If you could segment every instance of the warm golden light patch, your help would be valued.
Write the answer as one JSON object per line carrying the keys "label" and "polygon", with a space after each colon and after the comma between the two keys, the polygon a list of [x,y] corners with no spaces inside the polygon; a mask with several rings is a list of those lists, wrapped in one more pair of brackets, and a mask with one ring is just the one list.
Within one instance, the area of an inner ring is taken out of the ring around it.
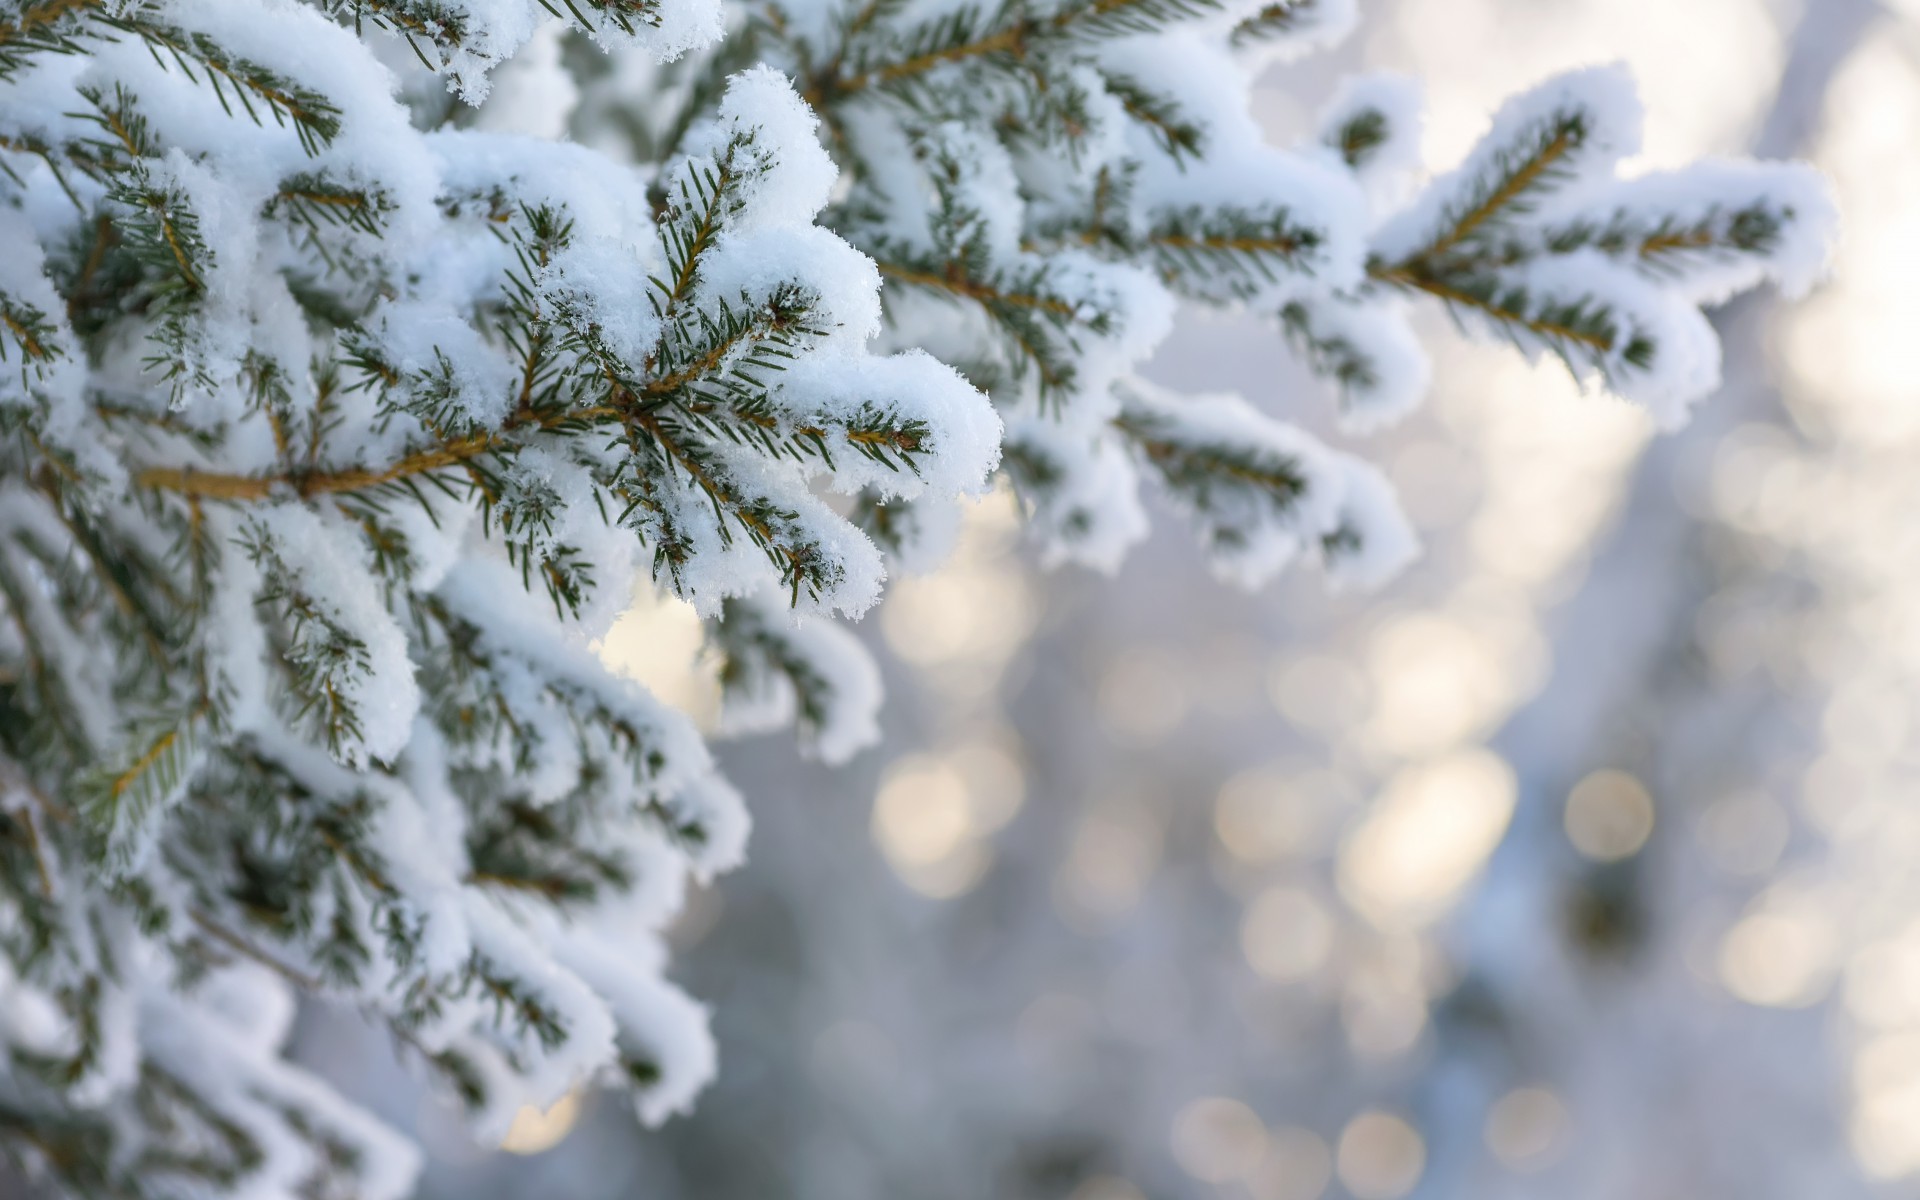
{"label": "warm golden light patch", "polygon": [[1507,762],[1484,749],[1457,752],[1399,772],[1390,780],[1364,823],[1347,839],[1339,854],[1338,879],[1341,894],[1372,922],[1387,928],[1422,926],[1445,912],[1458,892],[1476,876],[1504,834],[1516,800],[1517,782]]}
{"label": "warm golden light patch", "polygon": [[520,1109],[499,1148],[507,1152],[522,1156],[540,1154],[557,1146],[573,1129],[580,1115],[581,1105],[578,1094],[569,1093],[544,1111],[530,1106]]}

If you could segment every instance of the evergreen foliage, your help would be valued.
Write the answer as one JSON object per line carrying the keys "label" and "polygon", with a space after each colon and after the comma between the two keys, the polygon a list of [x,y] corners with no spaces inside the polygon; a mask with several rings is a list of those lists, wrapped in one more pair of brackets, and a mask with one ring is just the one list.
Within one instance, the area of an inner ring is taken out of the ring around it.
{"label": "evergreen foliage", "polygon": [[[1617,71],[1574,74],[1515,101],[1460,169],[1414,191],[1416,104],[1398,81],[1356,81],[1333,102],[1317,143],[1287,152],[1263,144],[1244,106],[1257,67],[1337,39],[1354,14],[1334,1],[1090,0],[956,4],[645,0],[0,0],[0,1011],[0,1145],[74,1196],[404,1196],[417,1166],[411,1146],[278,1055],[297,993],[336,998],[368,1013],[489,1135],[590,1080],[629,1090],[648,1122],[686,1107],[714,1068],[702,1010],[664,980],[659,930],[685,883],[738,862],[748,821],[688,718],[606,670],[589,648],[639,585],[672,591],[705,614],[733,731],[797,722],[807,750],[838,762],[877,737],[878,673],[834,617],[872,606],[888,569],[933,561],[961,503],[1006,470],[1047,556],[1110,567],[1144,531],[1143,477],[1192,522],[1220,574],[1252,586],[1303,554],[1346,583],[1375,584],[1412,557],[1414,540],[1379,472],[1233,397],[1178,397],[1135,378],[1181,301],[1268,314],[1339,392],[1345,424],[1366,429],[1408,411],[1427,377],[1402,304],[1420,299],[1677,418],[1717,380],[1717,345],[1698,308],[1769,279],[1802,286],[1822,265],[1829,214],[1819,182],[1797,167],[1728,163],[1621,181],[1639,118]],[[630,155],[488,131],[466,108],[517,68],[625,133]],[[559,29],[579,44],[535,62]]]}

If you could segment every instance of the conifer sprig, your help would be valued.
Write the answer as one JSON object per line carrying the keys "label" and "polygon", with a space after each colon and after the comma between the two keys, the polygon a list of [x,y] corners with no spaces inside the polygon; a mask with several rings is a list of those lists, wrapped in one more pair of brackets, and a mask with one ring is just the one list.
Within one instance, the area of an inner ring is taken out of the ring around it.
{"label": "conifer sprig", "polygon": [[0,21],[0,79],[8,78],[40,53],[82,53],[84,37],[94,32],[89,23],[108,10],[107,0],[26,0],[11,17]]}
{"label": "conifer sprig", "polygon": [[1166,486],[1186,496],[1202,510],[1216,508],[1224,492],[1241,491],[1254,495],[1281,512],[1290,511],[1308,489],[1308,480],[1295,456],[1253,448],[1226,440],[1210,441],[1181,438],[1177,426],[1156,415],[1133,410],[1116,418],[1114,424],[1138,449]]}
{"label": "conifer sprig", "polygon": [[134,15],[104,18],[108,26],[144,40],[156,58],[171,60],[191,82],[199,83],[202,74],[224,113],[233,115],[235,105],[258,125],[263,110],[278,124],[292,126],[305,153],[311,156],[330,143],[340,130],[340,109],[324,95],[272,69],[227,52],[216,38],[199,31],[186,31],[162,21],[144,18],[136,10]]}
{"label": "conifer sprig", "polygon": [[1284,276],[1311,272],[1324,238],[1323,232],[1282,207],[1268,212],[1194,207],[1160,212],[1145,238],[1146,247],[1164,277],[1184,290],[1214,291],[1225,281],[1228,290],[1251,296],[1278,282]]}
{"label": "conifer sprig", "polygon": [[1447,209],[1438,234],[1401,265],[1439,262],[1505,224],[1534,212],[1539,200],[1574,178],[1580,153],[1593,133],[1595,118],[1591,110],[1575,105],[1553,111],[1498,147],[1487,167]]}
{"label": "conifer sprig", "polygon": [[1240,45],[1295,35],[1323,17],[1328,0],[1274,0],[1236,24],[1230,38],[1235,44]]}

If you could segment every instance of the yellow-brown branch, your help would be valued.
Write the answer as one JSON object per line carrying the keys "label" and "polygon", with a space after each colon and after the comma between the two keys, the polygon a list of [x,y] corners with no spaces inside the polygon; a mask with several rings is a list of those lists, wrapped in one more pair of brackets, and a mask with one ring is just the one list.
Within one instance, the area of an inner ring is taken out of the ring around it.
{"label": "yellow-brown branch", "polygon": [[721,200],[732,177],[732,166],[729,158],[717,164],[714,194],[689,245],[689,250],[669,292],[665,307],[670,312],[685,299],[697,274],[697,269],[702,249],[716,232],[720,214]]}
{"label": "yellow-brown branch", "polygon": [[999,53],[1024,54],[1029,37],[1036,33],[1058,33],[1083,20],[1104,15],[1136,4],[1140,0],[1095,0],[1093,4],[1059,13],[1037,26],[1023,19],[1005,28],[965,44],[939,49],[843,79],[834,78],[838,64],[837,59],[805,93],[805,97],[816,107],[829,96],[851,94],[873,86],[919,75],[942,65]]}
{"label": "yellow-brown branch", "polygon": [[1666,253],[1710,248],[1715,242],[1715,237],[1711,229],[1700,227],[1680,233],[1651,236],[1639,247],[1642,258],[1651,258]]}
{"label": "yellow-brown branch", "polygon": [[357,468],[334,472],[313,472],[246,475],[203,472],[188,468],[148,468],[135,475],[137,485],[208,499],[231,501],[265,500],[283,486],[303,496],[345,493],[361,491],[470,461],[496,447],[504,434],[528,423],[546,429],[573,421],[616,415],[614,409],[596,406],[521,422],[510,422],[498,432],[476,434],[417,451],[382,469]]}
{"label": "yellow-brown branch", "polygon": [[1425,274],[1398,268],[1374,268],[1369,271],[1373,277],[1383,282],[1419,291],[1449,303],[1479,311],[1501,322],[1519,326],[1540,336],[1577,343],[1604,355],[1615,349],[1612,341],[1596,333],[1573,329],[1499,308],[1484,299]]}
{"label": "yellow-brown branch", "polygon": [[651,398],[669,395],[689,383],[715,371],[730,353],[753,335],[750,329],[732,337],[721,340],[696,359],[679,370],[645,384],[641,394]]}
{"label": "yellow-brown branch", "polygon": [[[1020,23],[970,43],[934,51],[856,75],[843,80],[828,80],[826,90],[842,95],[858,92],[875,85],[888,83],[920,74],[944,64],[1001,52],[1020,52],[1030,28],[1024,23]],[[818,95],[821,89],[808,89]]]}
{"label": "yellow-brown branch", "polygon": [[1478,205],[1460,218],[1448,232],[1421,253],[1424,258],[1437,258],[1469,237],[1477,229],[1535,185],[1543,175],[1575,147],[1574,131],[1563,128],[1541,150]]}
{"label": "yellow-brown branch", "polygon": [[1305,488],[1300,477],[1272,471],[1263,471],[1241,462],[1235,462],[1204,451],[1153,436],[1123,416],[1114,418],[1111,424],[1137,444],[1152,462],[1160,464],[1183,457],[1209,459],[1208,469],[1214,473],[1268,490],[1295,496]]}
{"label": "yellow-brown branch", "polygon": [[299,189],[282,189],[275,198],[286,200],[299,200],[312,204],[360,211],[370,207],[370,202],[364,193],[356,192],[330,193]]}
{"label": "yellow-brown branch", "polygon": [[163,211],[156,211],[163,235],[187,283],[197,291],[203,286],[192,267],[177,234],[174,224]]}
{"label": "yellow-brown branch", "polygon": [[1148,239],[1154,245],[1173,250],[1194,250],[1230,253],[1296,255],[1303,249],[1303,242],[1297,237],[1233,237],[1195,236],[1180,234],[1155,234]]}
{"label": "yellow-brown branch", "polygon": [[898,264],[883,261],[877,264],[883,276],[899,280],[904,283],[941,291],[971,299],[984,305],[1003,304],[1015,307],[1036,309],[1067,317],[1075,316],[1075,308],[1058,298],[1007,292],[970,279],[954,270],[946,274],[937,274],[911,269]]}
{"label": "yellow-brown branch", "polygon": [[163,756],[177,738],[177,733],[170,730],[157,739],[132,765],[113,780],[109,790],[112,797],[117,799]]}
{"label": "yellow-brown branch", "polygon": [[44,360],[51,357],[51,353],[37,337],[20,321],[6,310],[0,308],[0,320],[15,337],[27,357],[37,360]]}
{"label": "yellow-brown branch", "polygon": [[47,0],[39,5],[25,8],[14,22],[0,24],[0,47],[4,47],[54,23],[71,13],[104,8],[104,0]]}

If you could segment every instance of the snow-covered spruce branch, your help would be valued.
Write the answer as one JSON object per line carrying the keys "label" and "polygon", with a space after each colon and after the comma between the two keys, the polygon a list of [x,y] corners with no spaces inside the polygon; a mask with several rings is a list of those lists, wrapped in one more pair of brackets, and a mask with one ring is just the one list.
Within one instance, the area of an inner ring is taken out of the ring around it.
{"label": "snow-covered spruce branch", "polygon": [[[1577,376],[1646,403],[1669,426],[1718,382],[1718,345],[1699,308],[1766,281],[1804,289],[1823,265],[1834,217],[1821,180],[1792,164],[1705,163],[1663,176],[1621,179],[1617,164],[1636,148],[1641,114],[1623,71],[1607,67],[1566,75],[1510,102],[1466,163],[1428,183],[1418,178],[1418,93],[1404,79],[1352,79],[1328,105],[1315,141],[1289,150],[1265,145],[1246,107],[1252,78],[1267,65],[1338,41],[1356,20],[1347,0],[1301,0],[1262,5],[1224,0],[1074,0],[925,7],[889,0],[804,5],[762,0],[729,49],[689,76],[722,69],[742,43],[795,78],[822,118],[848,188],[824,219],[881,267],[889,343],[928,349],[991,393],[1007,424],[1006,464],[1048,557],[1111,567],[1147,528],[1136,494],[1141,477],[1168,480],[1120,414],[1122,393],[1183,302],[1267,312],[1312,368],[1337,388],[1343,428],[1359,433],[1398,420],[1422,399],[1430,370],[1407,321],[1414,303],[1435,303],[1469,330],[1562,358]],[[1339,476],[1322,480],[1335,494],[1271,506],[1275,532],[1341,508]],[[1219,562],[1225,573],[1252,580],[1244,562]],[[1201,522],[1202,539],[1220,548],[1219,531]]]}
{"label": "snow-covered spruce branch", "polygon": [[[685,881],[739,861],[747,818],[687,719],[606,670],[587,645],[627,603],[638,571],[710,612],[767,614],[736,659],[776,665],[804,686],[799,707],[829,758],[868,738],[824,709],[870,711],[872,680],[825,658],[848,650],[829,625],[787,632],[785,609],[858,614],[879,594],[881,552],[818,495],[951,499],[987,486],[1000,426],[985,398],[925,353],[872,354],[880,281],[871,263],[814,223],[834,174],[790,85],[765,70],[737,76],[652,178],[575,147],[414,126],[366,40],[325,12],[289,3],[28,4],[0,14],[0,125],[8,142],[0,337],[9,370],[0,399],[0,705],[1,910],[0,1142],[81,1194],[404,1195],[416,1165],[411,1147],[278,1058],[293,988],[335,996],[381,1020],[487,1133],[595,1078],[628,1088],[648,1121],[685,1107],[713,1068],[702,1010],[663,981],[657,935]],[[534,4],[444,27],[416,6],[362,6],[351,15],[426,36],[442,59],[508,52],[546,17]],[[649,42],[671,15],[607,3],[580,7],[597,36]]]}
{"label": "snow-covered spruce branch", "polygon": [[[0,1144],[74,1195],[403,1195],[415,1152],[278,1055],[295,992],[334,996],[378,1019],[487,1133],[593,1079],[628,1088],[650,1122],[686,1106],[714,1066],[701,1010],[664,981],[658,935],[685,881],[739,860],[747,819],[687,718],[606,670],[588,648],[640,584],[681,595],[704,613],[731,732],[797,722],[804,750],[838,762],[877,736],[878,674],[834,618],[875,602],[887,568],[935,561],[960,504],[1005,465],[1047,556],[1111,567],[1144,532],[1143,480],[1191,522],[1219,574],[1252,586],[1303,556],[1341,583],[1376,584],[1415,553],[1410,528],[1378,471],[1233,397],[1179,397],[1136,378],[1183,301],[1266,313],[1339,392],[1346,428],[1380,426],[1418,403],[1428,372],[1404,308],[1424,301],[1677,418],[1715,383],[1718,349],[1698,308],[1768,280],[1805,285],[1821,266],[1831,214],[1818,180],[1791,166],[1722,163],[1621,180],[1639,117],[1618,71],[1573,74],[1514,101],[1458,171],[1419,183],[1416,95],[1396,79],[1351,81],[1307,147],[1265,146],[1245,107],[1255,70],[1338,40],[1356,17],[1347,0],[1083,0],[928,8],[897,0],[746,2],[730,38],[713,0],[0,0],[0,958]],[[572,144],[483,132],[423,95],[483,103],[498,72],[565,73],[557,35],[646,63],[551,85],[632,138],[632,163]]]}
{"label": "snow-covered spruce branch", "polygon": [[1834,215],[1823,180],[1799,165],[1707,162],[1667,174],[1620,180],[1615,166],[1638,148],[1640,114],[1628,80],[1618,70],[1592,70],[1563,77],[1508,105],[1468,161],[1383,226],[1375,237],[1367,275],[1377,286],[1437,298],[1467,325],[1511,340],[1527,353],[1551,352],[1575,373],[1646,404],[1666,427],[1679,424],[1692,404],[1719,385],[1719,347],[1701,309],[1768,280],[1795,294],[1811,286],[1824,266]]}

